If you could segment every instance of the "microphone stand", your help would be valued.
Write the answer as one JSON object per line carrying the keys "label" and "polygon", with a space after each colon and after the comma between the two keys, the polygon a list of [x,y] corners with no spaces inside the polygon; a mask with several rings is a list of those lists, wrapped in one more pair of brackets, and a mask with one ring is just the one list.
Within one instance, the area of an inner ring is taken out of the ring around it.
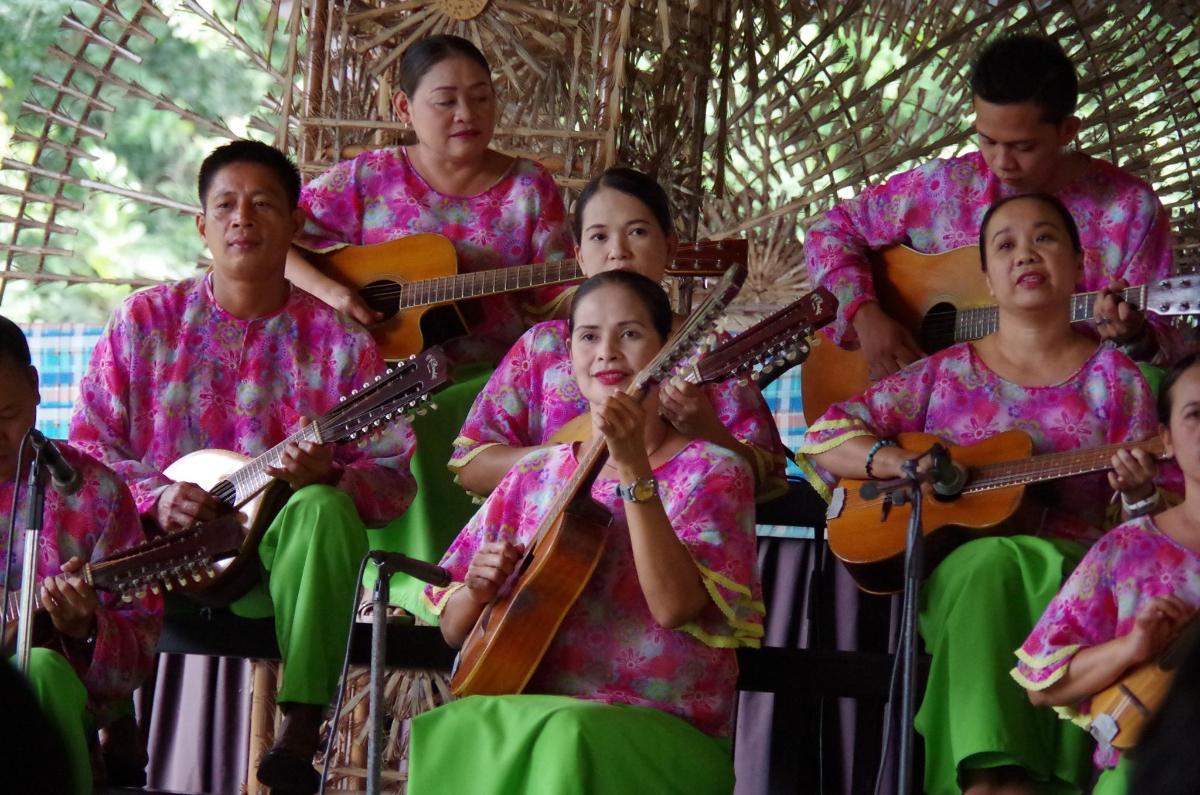
{"label": "microphone stand", "polygon": [[29,472],[26,490],[27,498],[27,508],[25,526],[21,585],[19,595],[18,631],[16,644],[17,668],[24,674],[28,673],[32,637],[35,596],[37,585],[37,555],[42,527],[45,492],[45,483],[42,474],[42,455],[40,447],[35,446]]}
{"label": "microphone stand", "polygon": [[923,478],[917,471],[920,461],[932,455],[937,445],[916,458],[908,459],[902,466],[903,477],[877,483],[878,494],[883,494],[893,507],[907,503],[912,506],[907,531],[904,566],[905,570],[899,645],[897,652],[901,668],[901,704],[899,720],[902,728],[900,734],[897,789],[898,795],[907,795],[911,790],[916,681],[916,661],[919,639],[917,617],[924,548],[922,532]]}
{"label": "microphone stand", "polygon": [[389,553],[376,550],[368,553],[367,558],[376,565],[377,577],[372,596],[372,622],[369,693],[369,721],[371,727],[368,738],[366,795],[382,795],[381,779],[383,763],[383,729],[387,619],[387,609],[392,574],[401,572],[438,585],[447,585],[449,580],[447,573],[421,561],[410,559],[398,553]]}

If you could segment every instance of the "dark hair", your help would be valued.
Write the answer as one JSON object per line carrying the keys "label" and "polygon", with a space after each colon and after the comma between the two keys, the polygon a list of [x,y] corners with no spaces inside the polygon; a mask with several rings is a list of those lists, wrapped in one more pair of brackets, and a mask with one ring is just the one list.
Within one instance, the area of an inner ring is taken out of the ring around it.
{"label": "dark hair", "polygon": [[410,46],[405,52],[400,61],[398,77],[398,88],[411,98],[415,93],[422,78],[437,64],[452,57],[464,57],[479,65],[490,77],[491,67],[486,58],[474,44],[463,38],[449,34],[440,34],[423,39]]}
{"label": "dark hair", "polygon": [[981,262],[981,270],[987,271],[987,263],[986,232],[992,217],[1001,208],[1007,204],[1016,200],[1031,199],[1038,201],[1054,209],[1060,217],[1069,236],[1073,250],[1077,254],[1082,254],[1082,247],[1080,235],[1076,222],[1068,209],[1057,197],[1046,193],[1027,193],[1007,197],[992,204],[985,213],[980,225],[979,238],[979,246]]}
{"label": "dark hair", "polygon": [[0,362],[6,361],[10,362],[20,370],[31,366],[32,360],[30,349],[26,337],[19,327],[12,321],[0,314]]}
{"label": "dark hair", "polygon": [[1194,352],[1182,358],[1169,368],[1162,380],[1159,387],[1157,399],[1157,411],[1159,422],[1168,426],[1173,402],[1172,391],[1179,378],[1188,370],[1200,363],[1200,353]]}
{"label": "dark hair", "polygon": [[234,163],[246,162],[263,165],[275,173],[288,198],[290,208],[295,209],[298,204],[301,187],[301,179],[297,168],[284,153],[272,146],[254,140],[238,140],[223,145],[212,151],[201,164],[198,177],[198,192],[202,208],[206,205],[209,189],[218,172],[225,167]]}
{"label": "dark hair", "polygon": [[584,211],[588,203],[601,188],[610,188],[634,197],[648,207],[665,235],[671,235],[675,231],[670,204],[665,191],[655,179],[635,169],[623,167],[612,167],[590,180],[578,196],[573,217],[573,229],[576,242],[581,243]]}
{"label": "dark hair", "polygon": [[585,297],[597,289],[609,285],[621,286],[634,294],[647,310],[650,316],[653,327],[664,341],[670,336],[673,323],[673,315],[667,295],[659,284],[640,274],[631,271],[613,270],[599,273],[583,282],[577,289],[573,297],[568,325],[569,331],[573,333],[576,312]]}
{"label": "dark hair", "polygon": [[972,64],[970,83],[973,94],[980,99],[995,104],[1033,103],[1042,110],[1042,121],[1057,124],[1073,114],[1077,105],[1078,81],[1074,67],[1059,44],[1044,36],[1029,34],[1012,34],[994,40],[987,44]]}

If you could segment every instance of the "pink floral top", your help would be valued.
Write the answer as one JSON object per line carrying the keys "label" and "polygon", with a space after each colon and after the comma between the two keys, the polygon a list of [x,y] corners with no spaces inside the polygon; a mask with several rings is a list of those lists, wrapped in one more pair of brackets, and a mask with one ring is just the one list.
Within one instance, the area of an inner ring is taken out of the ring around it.
{"label": "pink floral top", "polygon": [[[459,272],[478,272],[566,257],[572,247],[561,196],[550,173],[533,161],[517,157],[501,180],[483,193],[469,197],[449,196],[436,191],[413,169],[404,147],[368,151],[350,160],[341,162],[304,186],[299,204],[310,220],[295,243],[319,253],[346,245],[375,244],[418,233],[436,233],[451,239],[459,258]],[[462,302],[459,307],[471,327],[471,336],[445,346],[456,361],[497,361],[537,316],[547,316],[563,288],[559,286]]]}
{"label": "pink floral top", "polygon": [[[1018,662],[1011,674],[1023,687],[1041,691],[1063,678],[1076,652],[1128,634],[1143,603],[1153,598],[1171,594],[1200,609],[1200,552],[1186,548],[1158,529],[1152,517],[1141,517],[1122,524],[1105,535],[1090,550],[1049,605],[1025,643],[1016,652]],[[1116,766],[1120,752],[1104,744],[1098,745],[1093,759],[1098,767]],[[1086,726],[1087,701],[1076,709],[1058,708],[1061,713]]]}
{"label": "pink floral top", "polygon": [[[805,257],[812,284],[829,288],[839,300],[838,318],[825,331],[841,344],[848,329],[848,320],[863,301],[875,298],[872,276],[863,252],[905,242],[923,253],[934,254],[977,243],[983,213],[996,201],[1014,193],[992,174],[980,152],[960,157],[934,160],[863,190],[857,197],[841,202],[819,218],[806,232]],[[1086,291],[1101,289],[1112,279],[1123,278],[1135,286],[1168,276],[1172,267],[1172,247],[1168,215],[1149,185],[1103,160],[1091,159],[1087,171],[1056,194],[1070,211],[1079,228],[1084,254],[1084,276],[1079,288]],[[1175,357],[1182,340],[1167,322],[1152,315],[1155,331],[1168,359]]]}
{"label": "pink floral top", "polygon": [[[613,515],[606,547],[591,579],[568,614],[524,692],[567,695],[589,700],[652,707],[680,716],[710,735],[729,736],[737,675],[736,646],[758,647],[762,633],[763,606],[756,563],[751,472],[741,457],[708,442],[694,440],[654,472],[665,509],[677,536],[690,552],[712,601],[697,620],[677,629],[664,629],[653,620],[637,577],[622,500],[615,494],[616,481],[603,475],[594,481],[591,497]],[[449,595],[462,586],[469,563],[482,543],[498,540],[530,542],[562,487],[578,467],[573,446],[561,445],[535,451],[521,460],[506,476],[450,547],[441,563],[450,570],[455,581],[447,588],[426,587],[425,598],[439,615]]]}
{"label": "pink floral top", "polygon": [[[255,457],[298,430],[300,417],[316,418],[329,411],[342,397],[383,371],[384,363],[367,332],[311,295],[293,286],[287,303],[275,313],[247,321],[227,313],[213,298],[209,276],[154,287],[134,294],[118,308],[93,352],[70,426],[71,442],[107,463],[129,484],[140,512],[151,512],[159,495],[171,482],[162,472],[185,453],[216,447]],[[334,462],[345,468],[337,486],[352,497],[367,526],[382,526],[406,510],[416,489],[408,468],[415,442],[411,427],[402,418],[361,446],[349,444],[336,448]]]}
{"label": "pink floral top", "polygon": [[[870,435],[885,440],[903,432],[926,432],[952,445],[970,445],[1006,430],[1019,429],[1032,436],[1034,454],[1093,447],[1150,438],[1157,430],[1154,400],[1138,367],[1109,343],[1100,344],[1093,355],[1063,383],[1029,388],[1001,378],[980,359],[971,343],[960,343],[919,361],[872,385],[865,394],[833,406],[807,430],[801,450],[801,466],[821,478],[810,477],[817,489],[826,491],[835,479],[806,456],[834,448],[852,437]],[[1090,542],[1099,536],[1112,494],[1104,472],[1032,485],[1029,492],[1035,499],[1025,501],[1012,522],[1026,533]]]}
{"label": "pink floral top", "polygon": [[[546,444],[563,425],[588,411],[588,405],[573,377],[567,343],[569,336],[567,320],[556,320],[539,323],[524,334],[502,360],[475,401],[455,443],[449,467],[456,472],[484,449],[498,444],[519,447]],[[754,452],[759,500],[778,496],[786,487],[786,457],[775,421],[757,387],[732,379],[703,387],[723,425]]]}
{"label": "pink floral top", "polygon": [[[37,567],[39,581],[61,573],[60,566],[74,556],[89,564],[144,542],[142,526],[128,488],[115,474],[98,461],[63,443],[58,448],[79,473],[83,486],[73,495],[65,496],[47,486]],[[139,686],[151,670],[162,624],[162,598],[149,592],[126,603],[117,595],[100,591],[96,619],[96,631],[90,662],[67,655],[88,692],[88,709],[101,725],[114,717],[114,709]],[[0,569],[0,583],[8,576],[14,595],[20,587],[24,540],[23,529],[29,496],[22,476],[21,498],[17,505],[18,531],[11,554],[7,548],[7,530],[12,513],[13,481],[0,482],[0,542],[8,566]]]}

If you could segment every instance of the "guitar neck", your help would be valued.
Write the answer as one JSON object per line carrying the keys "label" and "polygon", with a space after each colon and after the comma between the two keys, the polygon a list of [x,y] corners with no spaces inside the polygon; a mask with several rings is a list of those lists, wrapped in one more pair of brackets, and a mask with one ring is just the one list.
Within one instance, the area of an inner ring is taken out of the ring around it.
{"label": "guitar neck", "polygon": [[[7,626],[11,626],[19,619],[20,611],[20,589],[18,588],[9,593],[4,609],[4,615]],[[33,607],[35,611],[40,610],[44,608],[40,595],[40,586],[34,590],[34,603]],[[92,583],[91,572],[91,565],[85,565],[80,574],[87,582]]]}
{"label": "guitar neck", "polygon": [[969,483],[963,493],[974,493],[1020,485],[1028,485],[1061,478],[1098,472],[1110,469],[1112,456],[1120,449],[1141,448],[1160,460],[1166,457],[1161,439],[1156,437],[1142,442],[1106,445],[1101,447],[1044,454],[1014,461],[1005,461],[971,468]]}
{"label": "guitar neck", "polygon": [[[954,342],[968,341],[980,338],[996,331],[998,326],[999,311],[995,305],[959,310],[955,323]],[[1093,318],[1093,310],[1098,290],[1074,294],[1071,298],[1070,319],[1072,323],[1083,323]],[[1125,288],[1122,292],[1122,299],[1138,308],[1145,308],[1148,290],[1145,285]]]}
{"label": "guitar neck", "polygon": [[437,305],[464,299],[493,295],[580,280],[584,275],[575,260],[560,260],[555,262],[538,263],[427,279],[406,283],[401,286],[400,309]]}
{"label": "guitar neck", "polygon": [[[331,415],[327,415],[316,422],[302,428],[273,447],[254,458],[230,474],[212,490],[213,495],[224,503],[233,507],[238,507],[262,490],[274,479],[266,470],[280,466],[283,453],[290,443],[304,441],[323,443],[322,427]],[[234,490],[230,494],[230,486]]]}

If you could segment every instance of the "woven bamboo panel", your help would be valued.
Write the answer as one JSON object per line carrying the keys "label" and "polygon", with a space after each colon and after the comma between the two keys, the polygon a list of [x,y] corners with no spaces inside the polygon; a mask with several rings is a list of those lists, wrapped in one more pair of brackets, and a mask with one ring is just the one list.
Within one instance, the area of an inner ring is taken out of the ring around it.
{"label": "woven bamboo panel", "polygon": [[396,144],[408,134],[389,108],[399,57],[411,42],[431,33],[452,32],[475,41],[493,63],[501,107],[496,146],[532,156],[551,166],[568,196],[599,167],[620,162],[644,168],[669,186],[684,235],[748,235],[754,244],[751,279],[739,302],[755,312],[785,302],[803,289],[803,228],[841,196],[930,157],[960,153],[973,147],[967,74],[970,58],[987,39],[1007,30],[1039,30],[1058,38],[1078,65],[1082,86],[1080,149],[1125,167],[1153,184],[1170,211],[1181,264],[1200,260],[1200,4],[1193,0],[1156,3],[1035,0],[853,0],[835,3],[806,0],[263,0],[240,2],[233,18],[221,18],[202,0],[82,0],[63,20],[55,56],[62,66],[36,81],[17,124],[17,142],[31,144],[32,156],[0,161],[0,271],[10,279],[142,282],[97,274],[74,252],[76,225],[96,192],[117,194],[150,210],[191,212],[191,203],[126,184],[91,161],[85,142],[104,139],[113,96],[131,97],[162,113],[188,119],[207,135],[234,138],[231,120],[202,117],[176,98],[155,95],[138,82],[137,64],[160,44],[166,14],[188,14],[225,39],[240,61],[272,78],[273,86],[249,121],[250,133],[286,147],[309,175],[365,147]]}

